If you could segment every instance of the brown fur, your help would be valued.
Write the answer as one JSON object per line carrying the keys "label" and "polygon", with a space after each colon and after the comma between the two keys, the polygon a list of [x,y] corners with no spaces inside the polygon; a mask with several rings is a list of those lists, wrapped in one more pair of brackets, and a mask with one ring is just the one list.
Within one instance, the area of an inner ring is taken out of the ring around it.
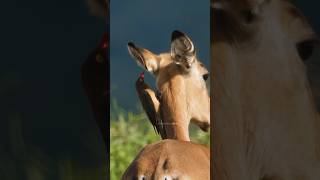
{"label": "brown fur", "polygon": [[190,141],[188,128],[191,121],[197,124],[201,129],[208,130],[210,122],[209,123],[210,117],[210,100],[203,76],[207,71],[200,61],[196,59],[192,66],[191,70],[186,72],[184,68],[176,64],[170,53],[166,53],[158,55],[153,54],[151,51],[135,46],[133,43],[129,43],[129,51],[133,58],[135,58],[139,65],[155,75],[157,87],[161,93],[160,108],[161,116],[167,133],[167,137],[171,139],[176,139],[186,141]]}
{"label": "brown fur", "polygon": [[138,179],[143,175],[146,180],[150,179],[157,180],[163,180],[165,176],[170,177],[166,179],[172,179],[187,180],[210,180],[209,168],[210,170],[210,152],[208,148],[202,145],[195,144],[190,142],[186,142],[174,140],[162,140],[162,141],[146,146],[138,155],[123,175],[122,180],[127,180]]}
{"label": "brown fur", "polygon": [[171,57],[169,53],[156,55],[147,50],[137,47],[133,43],[129,43],[129,51],[141,66],[145,68],[156,76],[157,86],[161,93],[160,104],[160,111],[168,138],[178,140],[163,140],[154,144],[148,145],[141,151],[125,172],[122,178],[123,180],[144,179],[148,179],[161,180],[165,179],[194,180],[206,180],[210,179],[210,152],[207,147],[189,142],[190,141],[188,129],[189,122],[193,121],[198,124],[201,128],[206,129],[209,125],[209,105],[210,99],[202,76],[208,72],[204,66],[197,60],[193,63],[191,71],[185,72],[187,70],[177,65]]}

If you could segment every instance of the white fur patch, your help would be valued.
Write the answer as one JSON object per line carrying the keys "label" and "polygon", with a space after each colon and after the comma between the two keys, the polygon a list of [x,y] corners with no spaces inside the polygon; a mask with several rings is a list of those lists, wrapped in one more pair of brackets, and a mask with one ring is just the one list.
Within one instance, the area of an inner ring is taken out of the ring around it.
{"label": "white fur patch", "polygon": [[139,180],[146,180],[146,177],[144,175],[140,175],[138,179]]}

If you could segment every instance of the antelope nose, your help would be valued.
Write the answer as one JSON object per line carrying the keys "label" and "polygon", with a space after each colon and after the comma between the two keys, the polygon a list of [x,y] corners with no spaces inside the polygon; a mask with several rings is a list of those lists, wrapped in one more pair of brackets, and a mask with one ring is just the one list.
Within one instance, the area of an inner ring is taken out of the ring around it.
{"label": "antelope nose", "polygon": [[190,64],[186,64],[186,68],[189,69],[191,68],[191,65]]}

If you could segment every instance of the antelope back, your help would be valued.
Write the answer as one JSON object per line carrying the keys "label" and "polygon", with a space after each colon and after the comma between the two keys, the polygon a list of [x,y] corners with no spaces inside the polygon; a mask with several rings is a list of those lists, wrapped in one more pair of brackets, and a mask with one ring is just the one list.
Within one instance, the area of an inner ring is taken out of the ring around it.
{"label": "antelope back", "polygon": [[166,179],[169,180],[173,179],[186,180],[210,180],[210,152],[207,147],[189,142],[186,142],[174,140],[164,140],[147,146],[142,150],[123,175],[122,180],[130,180],[134,179],[141,180],[145,179],[162,180]]}

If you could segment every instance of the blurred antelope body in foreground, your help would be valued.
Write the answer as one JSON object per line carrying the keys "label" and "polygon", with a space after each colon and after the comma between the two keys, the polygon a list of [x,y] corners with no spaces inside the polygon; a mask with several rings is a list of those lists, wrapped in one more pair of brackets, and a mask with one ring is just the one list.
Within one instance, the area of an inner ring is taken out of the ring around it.
{"label": "blurred antelope body in foreground", "polygon": [[153,144],[147,145],[138,155],[128,168],[121,179],[125,180],[129,180],[136,179],[140,180],[144,179],[163,180],[165,179],[170,180],[174,179],[185,180],[210,180],[210,150],[205,146],[189,142],[167,139]]}
{"label": "blurred antelope body in foreground", "polygon": [[213,76],[211,85],[214,87],[212,93],[214,100],[211,107],[213,127],[211,135],[213,149],[212,160],[213,164],[212,171],[213,179],[224,180],[315,180],[320,179],[320,123],[306,74],[305,63],[312,55],[315,36],[314,32],[299,10],[286,0],[217,0],[211,2],[211,10],[213,15],[212,24],[212,36],[211,47]]}

